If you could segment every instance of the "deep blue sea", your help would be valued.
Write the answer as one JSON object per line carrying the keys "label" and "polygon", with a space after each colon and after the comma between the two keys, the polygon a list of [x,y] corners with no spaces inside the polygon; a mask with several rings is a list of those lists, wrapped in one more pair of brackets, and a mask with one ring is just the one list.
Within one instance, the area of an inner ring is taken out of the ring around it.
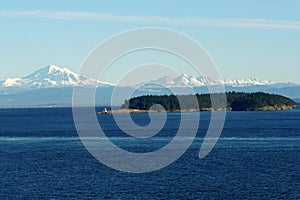
{"label": "deep blue sea", "polygon": [[[201,119],[197,137],[186,153],[178,160],[169,166],[161,170],[143,174],[133,174],[116,171],[102,164],[89,153],[79,139],[75,128],[71,108],[37,108],[35,109],[0,109],[0,199],[164,199],[300,199],[300,110],[296,109],[292,111],[238,112],[227,112],[226,123],[220,139],[211,153],[203,159],[198,158],[199,150],[210,120],[210,112],[201,112]],[[176,133],[180,119],[180,113],[168,113],[168,120],[163,130],[153,138],[146,140],[136,140],[125,135],[115,124],[111,115],[98,115],[99,122],[113,142],[122,148],[136,152],[145,152],[159,149],[168,143]],[[148,114],[132,114],[132,117],[137,124],[145,125],[150,122]],[[194,113],[184,113],[189,116]]]}

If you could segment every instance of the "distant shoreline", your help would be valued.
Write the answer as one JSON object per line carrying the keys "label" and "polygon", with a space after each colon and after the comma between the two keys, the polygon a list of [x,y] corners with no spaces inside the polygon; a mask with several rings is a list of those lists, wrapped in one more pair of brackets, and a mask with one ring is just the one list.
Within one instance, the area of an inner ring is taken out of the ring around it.
{"label": "distant shoreline", "polygon": [[[5,107],[0,107],[0,109],[50,109],[52,108],[57,109],[64,108],[68,108],[72,109],[73,107],[70,105],[63,106],[57,105],[59,106],[54,105],[52,106],[25,106]],[[129,109],[126,110],[128,111],[123,111],[126,109],[117,109],[121,106],[113,106],[114,109],[108,110],[108,112],[112,112],[129,113],[127,112],[136,113],[147,113],[150,111],[149,110]],[[198,109],[186,110],[188,109],[180,110],[176,110],[158,111],[161,112],[168,112],[172,113],[181,112],[189,112],[208,111],[216,111],[220,110],[233,111],[230,109],[217,109],[215,110],[208,108],[204,109]],[[280,108],[262,108],[259,110],[252,110],[255,111],[272,111],[288,110],[292,110],[298,107],[300,107],[300,103],[298,103],[298,106],[290,107],[292,106],[285,108],[286,107]],[[111,107],[106,105],[104,106],[100,105],[102,106],[97,106],[93,107],[89,106],[79,106],[75,108],[100,108]],[[159,112],[153,110],[149,112]],[[99,114],[102,112],[96,112]]]}
{"label": "distant shoreline", "polygon": [[[161,111],[149,110],[129,109],[121,109],[109,110],[106,112],[103,111],[97,112],[96,113],[101,115],[106,114],[119,114],[138,113],[184,113],[203,112],[222,111],[227,111],[238,112],[242,112],[240,111],[233,111],[230,109],[216,109],[216,110],[209,108],[205,109],[193,109],[175,110],[165,110]],[[292,110],[297,107],[287,106],[284,106],[280,107],[266,107],[260,108],[256,110],[252,110],[244,111],[245,112],[264,111],[283,111]]]}

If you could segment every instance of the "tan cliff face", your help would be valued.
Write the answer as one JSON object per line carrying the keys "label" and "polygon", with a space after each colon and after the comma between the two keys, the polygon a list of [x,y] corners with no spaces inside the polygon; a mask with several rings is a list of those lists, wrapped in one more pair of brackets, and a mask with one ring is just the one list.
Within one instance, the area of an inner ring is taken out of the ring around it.
{"label": "tan cliff face", "polygon": [[[281,106],[266,106],[258,108],[251,110],[247,110],[250,111],[274,111],[279,110],[277,111],[282,110],[291,110],[299,106],[291,106],[283,105]],[[230,107],[226,110],[232,110],[232,108]]]}
{"label": "tan cliff face", "polygon": [[262,111],[271,110],[291,110],[295,107],[297,106],[292,107],[294,106],[289,106],[283,105],[281,106],[268,106],[257,109]]}

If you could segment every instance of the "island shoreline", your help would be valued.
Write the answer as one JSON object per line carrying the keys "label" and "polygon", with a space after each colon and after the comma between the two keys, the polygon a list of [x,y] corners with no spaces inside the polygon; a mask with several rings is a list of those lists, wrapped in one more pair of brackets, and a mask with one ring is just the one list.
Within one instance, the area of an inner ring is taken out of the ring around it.
{"label": "island shoreline", "polygon": [[220,108],[216,109],[209,108],[205,109],[193,109],[173,110],[159,110],[161,111],[153,110],[149,110],[131,109],[118,109],[103,111],[97,112],[97,114],[122,114],[135,113],[133,114],[140,113],[184,113],[203,112],[223,111],[241,112],[245,112],[264,111],[281,111],[292,110],[295,108],[297,108],[297,106],[266,106],[268,107],[264,107],[253,110],[247,110],[239,111],[233,110],[229,108],[224,109]]}

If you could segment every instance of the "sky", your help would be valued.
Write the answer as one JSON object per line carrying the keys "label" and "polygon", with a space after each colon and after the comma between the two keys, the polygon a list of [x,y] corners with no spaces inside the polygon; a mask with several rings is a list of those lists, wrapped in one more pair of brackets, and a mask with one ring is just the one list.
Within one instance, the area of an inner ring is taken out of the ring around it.
{"label": "sky", "polygon": [[[153,0],[149,1],[131,0],[119,1],[115,0],[105,1],[97,0],[93,1],[89,0],[83,1],[69,0],[61,1],[57,0],[45,1],[36,0],[0,1],[0,25],[1,29],[0,46],[0,80],[10,77],[19,77],[27,75],[37,69],[50,64],[55,64],[62,67],[66,67],[76,72],[93,49],[108,38],[121,32],[142,27],[158,27],[171,29],[183,33],[192,38],[204,47],[217,66],[222,78],[231,79],[256,78],[262,80],[270,80],[276,82],[291,82],[300,83],[300,0],[253,0],[249,1],[231,0],[187,0],[183,1],[173,0]],[[141,61],[149,62],[149,58],[156,62],[166,59],[176,69],[185,71],[182,67],[185,63],[169,56],[150,54],[146,52],[144,56],[138,55],[117,64],[111,73],[117,72],[121,66],[129,63],[138,57]],[[114,78],[108,76],[104,81],[115,82]]]}

